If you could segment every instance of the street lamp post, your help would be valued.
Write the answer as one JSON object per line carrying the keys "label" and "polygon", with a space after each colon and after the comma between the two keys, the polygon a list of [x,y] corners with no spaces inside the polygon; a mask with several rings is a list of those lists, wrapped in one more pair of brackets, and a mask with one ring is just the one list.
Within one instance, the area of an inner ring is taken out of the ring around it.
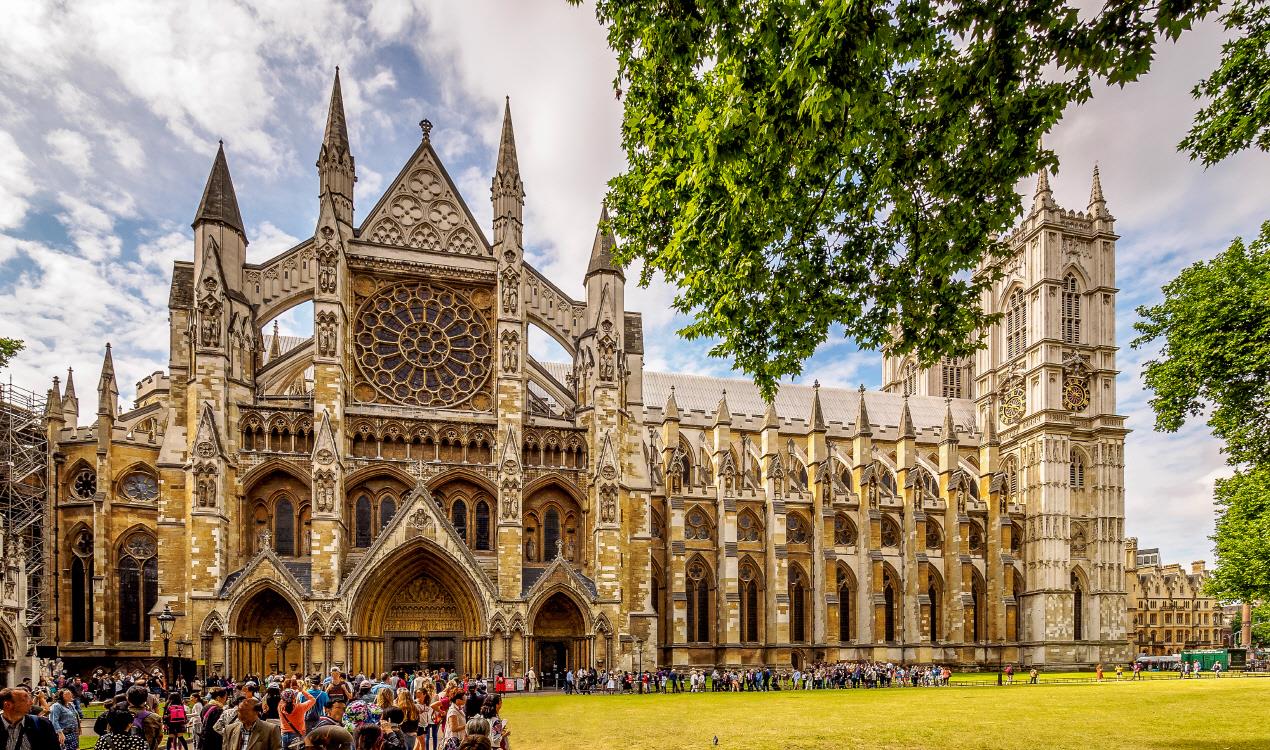
{"label": "street lamp post", "polygon": [[172,684],[170,667],[169,646],[175,620],[176,619],[170,608],[170,604],[165,603],[164,610],[157,617],[164,644],[164,666],[166,686],[169,692]]}
{"label": "street lamp post", "polygon": [[272,637],[276,649],[277,657],[277,663],[276,667],[279,673],[281,673],[283,665],[281,655],[281,649],[284,637],[284,635],[280,629],[281,628],[275,628]]}

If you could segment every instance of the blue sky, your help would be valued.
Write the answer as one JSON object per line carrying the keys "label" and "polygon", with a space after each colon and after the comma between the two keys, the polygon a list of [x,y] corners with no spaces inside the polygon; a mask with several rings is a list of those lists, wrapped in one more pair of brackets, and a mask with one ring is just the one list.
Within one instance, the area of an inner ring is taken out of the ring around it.
{"label": "blue sky", "polygon": [[[340,64],[357,173],[357,215],[363,216],[418,143],[420,118],[434,122],[433,142],[480,224],[489,232],[489,189],[504,96],[510,96],[526,193],[526,240],[531,260],[566,291],[578,295],[606,180],[623,166],[619,142],[620,104],[612,94],[613,60],[591,10],[557,0],[336,2],[332,0],[164,3],[135,0],[63,3],[31,0],[9,6],[0,34],[0,205],[0,335],[23,337],[28,347],[6,376],[39,390],[72,365],[87,420],[105,342],[111,340],[125,400],[139,378],[166,365],[168,276],[172,260],[194,257],[190,225],[219,138],[224,140],[249,238],[249,260],[267,258],[312,233],[317,213],[315,166],[333,68]],[[1264,154],[1246,154],[1206,171],[1174,151],[1196,109],[1187,92],[1217,62],[1221,30],[1210,23],[1162,50],[1151,76],[1130,88],[1101,90],[1046,139],[1063,163],[1052,183],[1060,205],[1084,208],[1092,165],[1098,160],[1110,209],[1118,219],[1120,410],[1133,430],[1126,453],[1127,532],[1179,563],[1211,557],[1211,481],[1225,472],[1217,447],[1201,423],[1172,436],[1155,433],[1139,374],[1148,353],[1128,349],[1135,307],[1158,300],[1160,286],[1191,261],[1211,257],[1237,235],[1250,236],[1270,213],[1270,162]],[[628,292],[628,307],[644,312],[649,370],[726,374],[729,364],[705,357],[706,344],[677,340],[669,287],[658,285]],[[832,385],[880,385],[880,357],[839,338],[822,346],[804,375]],[[284,332],[306,332],[302,308],[281,320]],[[549,358],[549,346],[539,340],[535,351]]]}

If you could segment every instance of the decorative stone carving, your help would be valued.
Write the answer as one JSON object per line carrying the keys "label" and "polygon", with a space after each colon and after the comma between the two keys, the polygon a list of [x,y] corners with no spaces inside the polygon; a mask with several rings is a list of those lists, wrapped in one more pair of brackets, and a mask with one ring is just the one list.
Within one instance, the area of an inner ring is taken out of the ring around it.
{"label": "decorative stone carving", "polygon": [[203,463],[198,465],[193,469],[195,498],[195,505],[199,508],[215,508],[217,504],[217,467],[210,463]]}
{"label": "decorative stone carving", "polygon": [[327,513],[334,511],[335,486],[336,480],[335,473],[328,469],[320,469],[313,474],[314,500],[318,512]]}
{"label": "decorative stone carving", "polygon": [[[337,274],[338,250],[330,244],[325,244],[318,250],[317,257],[319,266],[318,279],[318,288],[320,293],[327,294],[334,294],[337,289]],[[324,228],[324,232],[329,231],[329,228]]]}
{"label": "decorative stone carving", "polygon": [[318,312],[316,318],[318,354],[325,357],[332,357],[336,355],[337,345],[337,314],[333,311]]}
{"label": "decorative stone carving", "polygon": [[[221,316],[221,303],[215,296],[207,295],[200,304],[199,313],[200,324],[199,328],[201,345],[205,347],[220,347],[222,325]],[[210,278],[206,280],[215,284],[214,280]]]}
{"label": "decorative stone carving", "polygon": [[617,517],[617,500],[618,492],[617,488],[611,485],[607,485],[599,488],[600,510],[600,521],[607,524],[616,523]]}
{"label": "decorative stone carving", "polygon": [[520,517],[521,486],[517,480],[509,477],[503,480],[501,489],[499,506],[502,510],[502,519],[514,521]]}
{"label": "decorative stone carving", "polygon": [[518,308],[519,276],[512,268],[506,268],[502,273],[501,280],[502,312],[510,314],[516,312]]}
{"label": "decorative stone carving", "polygon": [[501,364],[503,372],[508,373],[516,373],[519,363],[519,334],[511,330],[505,330],[500,334],[500,339],[502,347]]}

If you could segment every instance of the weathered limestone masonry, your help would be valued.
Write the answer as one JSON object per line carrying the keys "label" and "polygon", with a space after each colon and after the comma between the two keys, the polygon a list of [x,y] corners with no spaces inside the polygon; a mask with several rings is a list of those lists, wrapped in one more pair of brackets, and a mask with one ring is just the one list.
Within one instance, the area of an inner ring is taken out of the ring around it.
{"label": "weathered limestone masonry", "polygon": [[[96,422],[81,426],[73,378],[49,391],[51,444],[66,457],[59,490],[61,642],[72,667],[150,662],[163,651],[154,617],[167,605],[178,616],[172,652],[190,671],[230,672],[447,666],[482,674],[583,666],[797,664],[820,659],[877,658],[959,663],[1085,664],[1125,657],[1122,417],[1115,416],[1114,227],[1096,176],[1087,212],[1058,209],[1043,175],[1032,210],[1009,240],[1016,251],[982,305],[1005,314],[976,359],[922,370],[909,360],[886,359],[883,392],[788,384],[770,404],[746,381],[644,372],[641,316],[624,308],[625,276],[611,259],[615,243],[603,211],[576,301],[524,260],[524,192],[508,103],[491,185],[494,225],[488,242],[435,152],[426,119],[418,147],[360,222],[353,206],[356,173],[337,72],[317,162],[319,217],[312,237],[264,263],[246,263],[247,238],[223,147],[217,151],[193,224],[195,247],[173,268],[169,367],[138,384],[135,408],[122,412],[109,347],[102,367]],[[274,320],[303,302],[312,304],[312,337],[280,337]],[[540,362],[529,354],[530,325],[554,339],[572,361]]]}

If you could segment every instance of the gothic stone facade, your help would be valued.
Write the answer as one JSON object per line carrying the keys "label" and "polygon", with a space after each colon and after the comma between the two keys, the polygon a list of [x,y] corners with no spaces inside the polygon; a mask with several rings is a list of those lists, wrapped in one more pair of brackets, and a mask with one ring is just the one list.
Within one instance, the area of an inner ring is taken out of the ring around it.
{"label": "gothic stone facade", "polygon": [[[135,408],[122,413],[109,348],[99,384],[96,422],[81,424],[72,378],[50,390],[50,440],[65,457],[58,492],[60,640],[71,661],[143,662],[163,652],[154,616],[167,604],[178,615],[172,652],[220,672],[450,666],[469,672],[523,674],[529,667],[766,664],[857,658],[982,663],[1087,664],[1126,656],[1121,419],[1114,414],[1114,226],[1097,185],[1087,213],[1059,210],[1043,181],[1033,209],[1010,240],[1017,251],[983,305],[1007,313],[976,360],[920,372],[913,363],[887,360],[883,393],[789,385],[768,405],[747,382],[643,372],[641,315],[624,309],[625,276],[612,262],[613,239],[601,221],[584,278],[585,297],[575,301],[524,260],[522,240],[523,191],[508,108],[492,184],[492,242],[477,226],[430,142],[430,129],[377,204],[354,221],[354,170],[337,75],[318,161],[320,215],[312,237],[263,264],[245,262],[246,236],[223,150],[217,154],[195,221],[192,260],[175,263],[171,291],[169,368],[139,383]],[[304,302],[312,304],[313,337],[295,340],[264,332],[280,314]],[[526,348],[529,325],[546,332],[573,358],[564,365],[535,361]]]}
{"label": "gothic stone facade", "polygon": [[1193,561],[1189,573],[1178,563],[1161,565],[1159,549],[1139,549],[1137,539],[1130,537],[1126,544],[1126,572],[1129,603],[1130,643],[1134,653],[1154,656],[1175,655],[1186,649],[1224,648],[1230,641],[1231,621],[1218,600],[1205,594],[1203,588],[1209,576],[1204,561]]}

